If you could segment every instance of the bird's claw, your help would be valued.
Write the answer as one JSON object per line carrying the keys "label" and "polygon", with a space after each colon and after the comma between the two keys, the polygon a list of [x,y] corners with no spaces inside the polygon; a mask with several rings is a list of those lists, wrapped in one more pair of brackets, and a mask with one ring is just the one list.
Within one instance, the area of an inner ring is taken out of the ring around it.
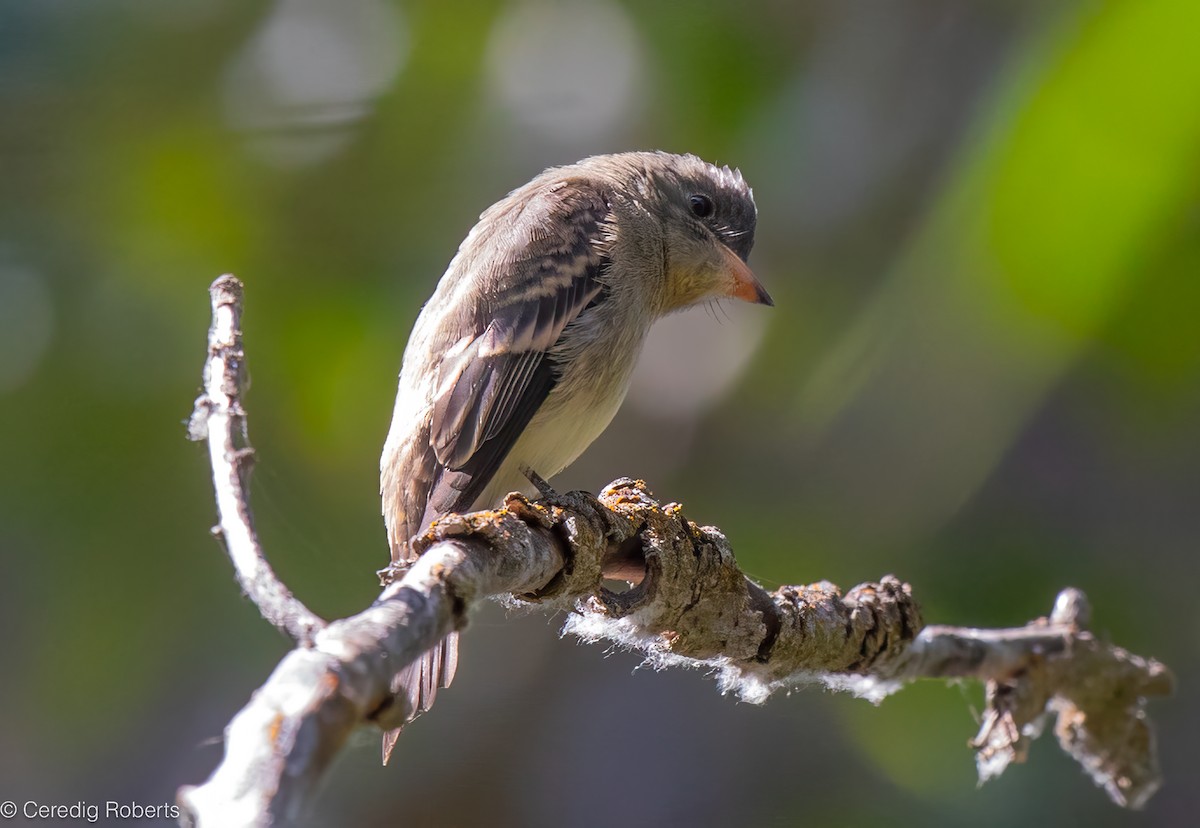
{"label": "bird's claw", "polygon": [[557,498],[558,494],[549,483],[534,470],[531,467],[523,465],[521,471],[535,488],[537,488],[542,498]]}

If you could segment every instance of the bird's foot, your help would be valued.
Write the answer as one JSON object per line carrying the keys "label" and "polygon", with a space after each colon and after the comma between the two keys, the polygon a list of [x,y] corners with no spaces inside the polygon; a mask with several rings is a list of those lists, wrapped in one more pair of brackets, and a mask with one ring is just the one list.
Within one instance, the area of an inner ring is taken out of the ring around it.
{"label": "bird's foot", "polygon": [[528,466],[522,466],[521,471],[536,489],[537,488],[542,498],[557,498],[558,494],[550,484],[534,470]]}

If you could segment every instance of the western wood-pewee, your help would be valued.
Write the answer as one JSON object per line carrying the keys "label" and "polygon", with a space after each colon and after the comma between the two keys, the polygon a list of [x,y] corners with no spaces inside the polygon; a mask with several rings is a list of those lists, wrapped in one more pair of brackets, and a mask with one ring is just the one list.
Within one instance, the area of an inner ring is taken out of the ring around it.
{"label": "western wood-pewee", "polygon": [[[505,492],[529,489],[525,468],[549,478],[574,461],[611,421],[626,394],[633,366],[651,323],[666,314],[712,298],[729,297],[771,306],[771,299],[745,263],[754,241],[756,210],[752,194],[739,173],[695,158],[659,152],[635,152],[587,158],[573,165],[549,169],[489,208],[468,234],[418,318],[406,347],[392,422],[381,459],[381,494],[394,571],[412,562],[408,541],[445,513],[494,505]],[[450,684],[458,657],[457,633],[398,674],[392,687],[408,697],[414,717],[430,707],[438,688]],[[385,763],[395,740],[396,730],[384,738]]]}

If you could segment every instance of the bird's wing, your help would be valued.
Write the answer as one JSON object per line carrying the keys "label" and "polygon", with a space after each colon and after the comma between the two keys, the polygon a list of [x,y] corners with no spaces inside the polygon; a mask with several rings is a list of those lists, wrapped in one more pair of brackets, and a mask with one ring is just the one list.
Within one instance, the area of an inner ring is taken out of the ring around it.
{"label": "bird's wing", "polygon": [[[603,250],[604,226],[610,208],[604,194],[592,188],[536,180],[488,210],[466,239],[414,329],[411,341],[415,373],[433,377],[433,384],[401,380],[401,394],[414,393],[417,386],[434,389],[415,421],[406,416],[394,418],[381,466],[381,487],[394,564],[413,560],[408,541],[441,514],[468,509],[493,476],[556,382],[555,366],[548,354],[570,322],[605,295],[603,277],[608,262]],[[410,720],[431,707],[438,689],[451,683],[457,659],[457,632],[394,676],[392,691],[407,697]],[[383,759],[386,764],[399,731],[384,734]],[[398,400],[397,410],[407,413],[414,409]]]}
{"label": "bird's wing", "polygon": [[493,476],[556,382],[555,365],[547,354],[573,319],[604,296],[603,276],[607,261],[603,248],[604,224],[610,209],[604,194],[595,189],[563,183],[523,194],[519,191],[486,212],[468,237],[430,304],[447,303],[438,315],[441,326],[434,336],[441,357],[429,367],[435,372],[429,418],[416,442],[412,440],[395,481],[403,491],[385,499],[385,517],[392,526],[393,554],[397,560],[408,560],[407,539],[444,513],[469,508]]}

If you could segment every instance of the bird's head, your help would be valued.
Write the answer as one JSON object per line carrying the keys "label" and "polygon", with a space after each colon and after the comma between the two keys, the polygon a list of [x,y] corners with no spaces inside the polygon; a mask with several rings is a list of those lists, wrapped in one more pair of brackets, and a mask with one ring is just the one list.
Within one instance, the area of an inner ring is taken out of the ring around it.
{"label": "bird's head", "polygon": [[659,225],[662,263],[661,312],[668,313],[709,299],[730,297],[757,304],[773,305],[771,298],[745,262],[754,243],[756,209],[751,190],[737,171],[707,163],[695,156],[660,153],[638,153],[637,158],[640,175],[638,199],[644,209]]}

